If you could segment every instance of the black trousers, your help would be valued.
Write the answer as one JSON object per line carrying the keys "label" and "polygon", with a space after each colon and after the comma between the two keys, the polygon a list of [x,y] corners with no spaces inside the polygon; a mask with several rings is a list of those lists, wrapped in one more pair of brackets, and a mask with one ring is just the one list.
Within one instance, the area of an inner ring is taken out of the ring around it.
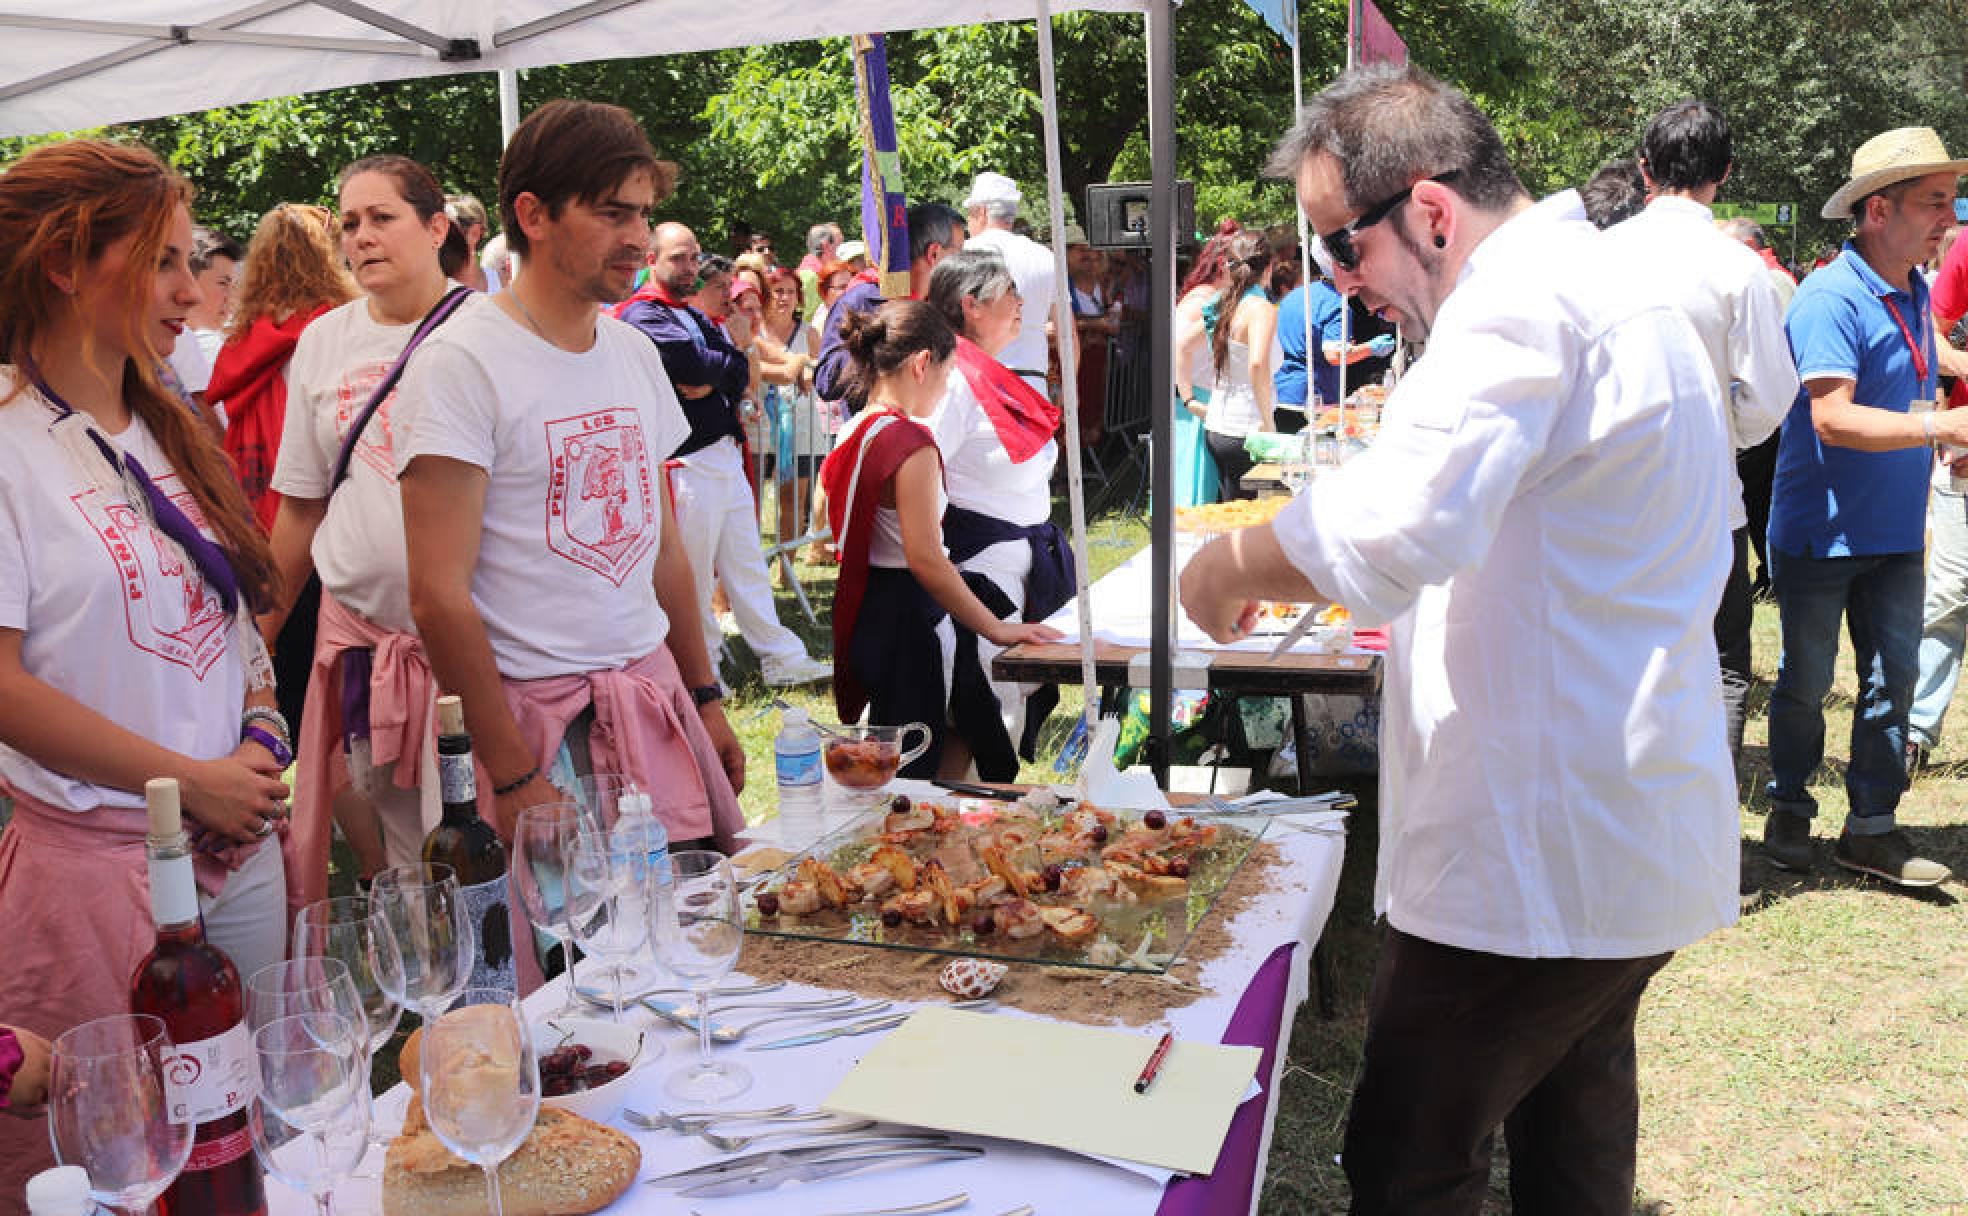
{"label": "black trousers", "polygon": [[1741,749],[1743,700],[1751,679],[1751,632],[1753,613],[1751,582],[1749,571],[1749,529],[1744,528],[1734,531],[1732,566],[1712,625],[1723,674],[1735,677],[1734,681],[1725,681],[1725,706],[1729,714],[1731,754],[1736,757]]}
{"label": "black trousers", "polygon": [[1343,1158],[1356,1216],[1476,1216],[1487,1189],[1495,1129],[1502,1124],[1510,1157],[1510,1186],[1515,1216],[1630,1216],[1633,1198],[1638,1105],[1634,1026],[1638,1004],[1649,981],[1672,954],[1630,960],[1518,959],[1435,944],[1389,927],[1385,935],[1372,991],[1363,1067],[1348,1117]]}
{"label": "black trousers", "polygon": [[1256,491],[1242,487],[1240,479],[1256,465],[1245,449],[1243,438],[1205,430],[1204,434],[1206,445],[1218,472],[1220,500],[1255,499]]}
{"label": "black trousers", "polygon": [[1760,444],[1738,453],[1736,460],[1738,474],[1742,487],[1749,542],[1754,551],[1758,570],[1752,586],[1767,590],[1770,578],[1766,539],[1771,509],[1774,479],[1781,434],[1780,430]]}

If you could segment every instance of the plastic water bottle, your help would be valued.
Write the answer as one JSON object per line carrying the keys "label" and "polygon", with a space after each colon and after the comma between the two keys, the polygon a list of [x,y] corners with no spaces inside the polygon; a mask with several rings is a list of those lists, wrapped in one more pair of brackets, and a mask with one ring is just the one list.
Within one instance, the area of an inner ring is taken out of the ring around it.
{"label": "plastic water bottle", "polygon": [[668,874],[668,843],[667,830],[653,812],[653,800],[648,793],[638,790],[620,794],[617,801],[617,817],[614,830],[617,840],[626,837],[639,839],[647,850],[648,870],[667,880]]}
{"label": "plastic water bottle", "polygon": [[822,761],[820,736],[803,709],[789,708],[782,711],[782,725],[774,741],[781,844],[788,848],[804,848],[820,835],[822,800]]}

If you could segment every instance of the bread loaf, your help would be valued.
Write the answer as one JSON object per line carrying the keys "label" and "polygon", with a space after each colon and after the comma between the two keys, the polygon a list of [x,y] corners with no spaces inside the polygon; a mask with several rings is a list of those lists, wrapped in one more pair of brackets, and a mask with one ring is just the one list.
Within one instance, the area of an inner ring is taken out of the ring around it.
{"label": "bread loaf", "polygon": [[[583,1216],[609,1205],[632,1185],[640,1169],[640,1147],[626,1135],[559,1109],[543,1107],[529,1139],[498,1168],[505,1216]],[[387,1149],[383,1183],[383,1216],[485,1216],[489,1211],[483,1170],[450,1154],[426,1123],[420,1099],[412,1097],[402,1133]]]}

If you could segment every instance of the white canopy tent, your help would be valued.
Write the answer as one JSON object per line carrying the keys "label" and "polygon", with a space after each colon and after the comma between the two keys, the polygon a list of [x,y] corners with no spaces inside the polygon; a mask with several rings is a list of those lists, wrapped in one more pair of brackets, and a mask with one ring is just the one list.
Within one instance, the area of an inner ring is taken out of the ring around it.
{"label": "white canopy tent", "polygon": [[[1150,720],[1158,726],[1150,756],[1165,777],[1174,612],[1172,561],[1172,301],[1174,291],[1173,0],[754,0],[741,13],[685,0],[262,0],[95,0],[83,18],[71,2],[0,0],[0,137],[79,129],[364,83],[469,72],[499,71],[506,130],[517,118],[513,70],[593,60],[647,57],[853,34],[1032,19],[1040,22],[1051,228],[1062,233],[1056,101],[1052,95],[1050,15],[1075,9],[1142,13],[1146,26],[1151,167],[1152,298],[1162,301],[1151,320],[1153,431],[1152,491],[1156,610]],[[1086,560],[1073,369],[1065,367],[1067,443],[1081,584],[1083,661],[1090,715],[1097,711],[1085,586]],[[1062,251],[1056,249],[1061,315],[1070,315]]]}

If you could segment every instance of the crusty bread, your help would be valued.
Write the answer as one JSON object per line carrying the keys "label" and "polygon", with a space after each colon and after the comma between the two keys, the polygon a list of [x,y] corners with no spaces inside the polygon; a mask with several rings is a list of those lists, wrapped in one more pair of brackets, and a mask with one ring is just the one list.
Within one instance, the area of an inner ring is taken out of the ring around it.
{"label": "crusty bread", "polygon": [[[542,1107],[533,1133],[498,1169],[505,1216],[582,1216],[607,1206],[632,1186],[640,1167],[640,1147],[626,1135],[556,1108]],[[412,1097],[402,1133],[388,1147],[383,1182],[383,1216],[484,1216],[489,1210],[483,1171],[450,1154],[427,1125],[419,1099]]]}

